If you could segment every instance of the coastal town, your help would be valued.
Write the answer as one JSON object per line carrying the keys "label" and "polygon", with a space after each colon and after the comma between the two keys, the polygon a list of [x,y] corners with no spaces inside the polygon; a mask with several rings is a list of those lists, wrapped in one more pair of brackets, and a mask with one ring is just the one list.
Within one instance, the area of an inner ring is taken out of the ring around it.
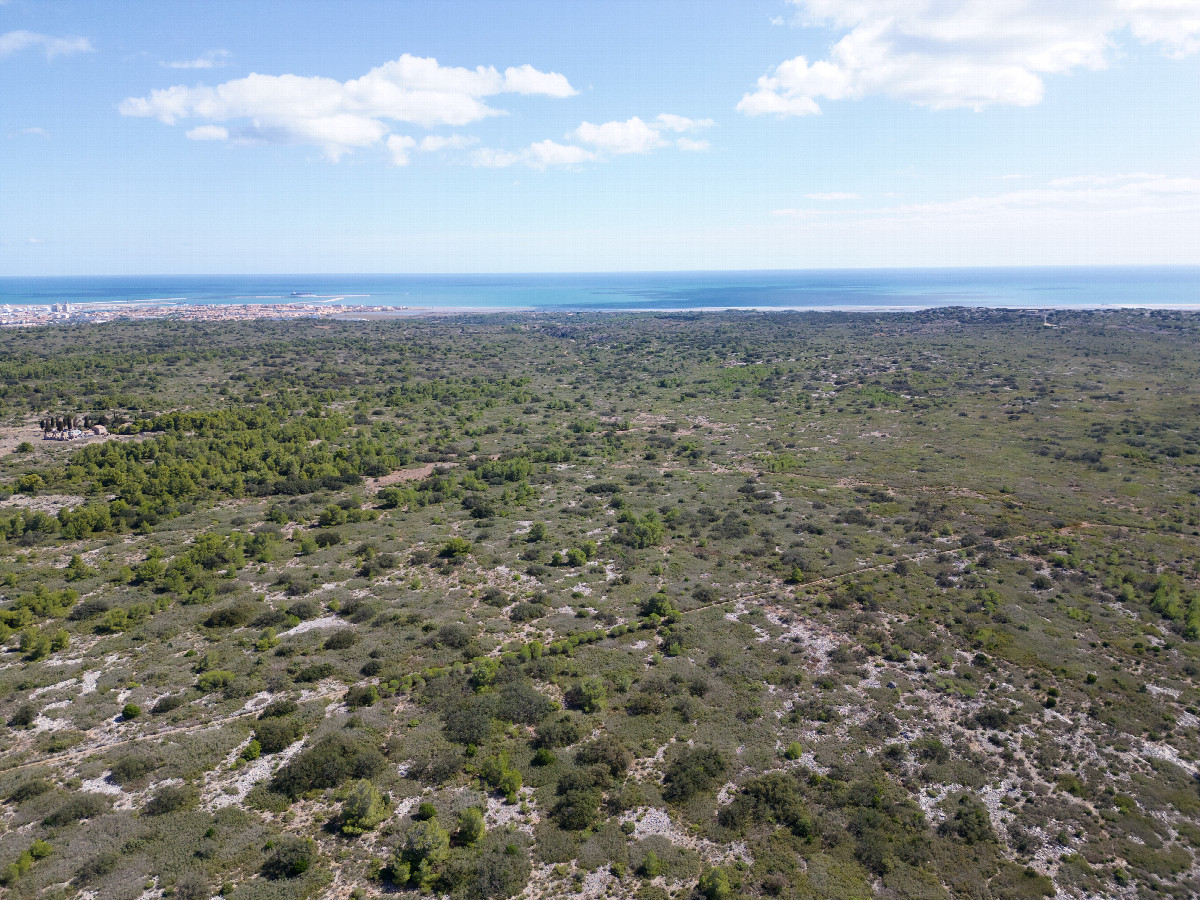
{"label": "coastal town", "polygon": [[138,301],[119,301],[96,303],[58,303],[46,305],[6,305],[0,308],[0,328],[15,328],[70,324],[96,324],[120,319],[127,320],[171,319],[182,321],[226,322],[259,319],[377,318],[381,316],[400,316],[421,314],[429,311],[418,307],[372,306],[331,303],[190,304],[178,302],[162,303]]}

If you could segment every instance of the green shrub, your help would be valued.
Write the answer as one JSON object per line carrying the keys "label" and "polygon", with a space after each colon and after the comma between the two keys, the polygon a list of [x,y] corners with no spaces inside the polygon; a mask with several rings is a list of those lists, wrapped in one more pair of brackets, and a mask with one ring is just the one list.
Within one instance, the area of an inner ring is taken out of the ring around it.
{"label": "green shrub", "polygon": [[262,720],[287,716],[298,711],[299,707],[295,701],[288,699],[280,699],[268,703],[259,714],[258,719]]}
{"label": "green shrub", "polygon": [[10,719],[8,723],[11,728],[18,729],[25,729],[31,726],[36,719],[40,711],[36,706],[30,703],[26,703],[18,707]]}
{"label": "green shrub", "polygon": [[254,738],[259,744],[262,752],[269,754],[277,753],[285,749],[297,740],[301,733],[301,724],[293,718],[269,718],[264,720],[260,720],[254,732]]}
{"label": "green shrub", "polygon": [[569,716],[564,716],[556,721],[547,723],[543,723],[538,726],[534,742],[537,747],[547,749],[556,749],[569,746],[579,740],[582,734],[580,727]]}
{"label": "green shrub", "polygon": [[197,687],[205,693],[209,693],[226,688],[233,682],[236,676],[233,672],[222,670],[213,670],[201,674],[197,680]]}
{"label": "green shrub", "polygon": [[184,809],[189,809],[195,806],[198,801],[198,792],[194,787],[187,785],[166,785],[158,790],[155,794],[143,807],[143,814],[150,816],[158,816]]}
{"label": "green shrub", "polygon": [[344,835],[360,835],[372,829],[386,818],[388,809],[378,789],[367,779],[359,779],[350,788],[343,803],[339,826]]}
{"label": "green shrub", "polygon": [[586,713],[593,713],[603,709],[607,701],[607,692],[603,680],[597,677],[589,677],[583,679],[566,692],[566,699],[569,705]]}
{"label": "green shrub", "polygon": [[120,786],[144,777],[158,767],[159,763],[154,757],[144,752],[134,752],[121,757],[110,766],[110,779]]}
{"label": "green shrub", "polygon": [[479,842],[483,837],[486,831],[486,826],[483,814],[478,807],[469,807],[460,813],[458,819],[458,826],[455,833],[455,837],[458,843],[467,846],[471,846]]}
{"label": "green shrub", "polygon": [[697,885],[698,892],[708,900],[728,900],[732,895],[732,889],[729,882],[728,876],[723,869],[709,869],[702,874]]}
{"label": "green shrub", "polygon": [[249,604],[235,604],[230,606],[214,611],[204,621],[205,626],[211,628],[224,628],[239,627],[247,624],[253,619],[256,609]]}
{"label": "green shrub", "polygon": [[273,851],[262,867],[262,873],[267,879],[275,880],[296,878],[306,873],[317,859],[316,845],[310,840],[291,835],[284,835],[274,841]]}
{"label": "green shrub", "polygon": [[569,831],[580,831],[593,825],[599,818],[600,808],[603,793],[592,771],[568,771],[559,781],[556,790],[556,801],[551,811],[551,815],[560,827]]}
{"label": "green shrub", "polygon": [[671,802],[683,802],[700,793],[707,792],[715,787],[719,778],[725,771],[725,761],[719,752],[712,748],[686,749],[670,763],[666,769],[664,797]]}
{"label": "green shrub", "polygon": [[373,684],[353,686],[347,690],[344,699],[349,708],[354,709],[373,705],[379,698],[378,688]]}
{"label": "green shrub", "polygon": [[141,716],[141,708],[135,704],[131,703],[127,703],[122,710],[122,718],[126,720],[131,720]]}
{"label": "green shrub", "polygon": [[62,804],[44,818],[43,824],[53,827],[60,827],[103,814],[109,810],[109,803],[98,795],[85,793],[72,795]]}
{"label": "green shrub", "polygon": [[480,768],[480,776],[488,786],[504,794],[509,803],[515,803],[522,784],[522,777],[519,771],[512,767],[506,754],[502,752],[499,756],[486,760]]}
{"label": "green shrub", "polygon": [[295,682],[300,683],[314,683],[331,677],[335,675],[336,671],[335,667],[329,663],[319,663],[307,667],[298,672],[294,677]]}
{"label": "green shrub", "polygon": [[151,710],[151,715],[162,715],[182,706],[187,702],[183,695],[169,695],[159,699]]}
{"label": "green shrub", "polygon": [[323,646],[325,650],[338,650],[347,649],[354,646],[358,640],[358,635],[353,631],[349,629],[342,629],[331,634],[325,641]]}
{"label": "green shrub", "polygon": [[53,790],[53,784],[41,778],[34,778],[21,783],[8,794],[7,798],[8,802],[19,804]]}
{"label": "green shrub", "polygon": [[439,552],[439,557],[447,559],[457,559],[463,556],[470,554],[473,548],[469,541],[459,537],[454,537],[447,541],[442,547]]}
{"label": "green shrub", "polygon": [[339,732],[326,736],[312,746],[305,749],[274,775],[269,789],[295,799],[308,790],[336,787],[348,778],[370,778],[383,768],[383,757],[378,751],[361,743],[348,735]]}

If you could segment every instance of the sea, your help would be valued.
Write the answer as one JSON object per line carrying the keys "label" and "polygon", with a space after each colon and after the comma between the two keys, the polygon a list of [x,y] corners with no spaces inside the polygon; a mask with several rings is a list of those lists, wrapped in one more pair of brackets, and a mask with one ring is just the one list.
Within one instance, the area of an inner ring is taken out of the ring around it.
{"label": "sea", "polygon": [[624,273],[417,275],[404,274],[184,275],[68,277],[0,277],[0,306],[47,306],[55,304],[220,305],[287,303],[356,305],[414,311],[569,311],[814,310],[901,311],[948,307],[1036,309],[1200,309],[1200,266],[1164,267],[1078,267],[645,272]]}

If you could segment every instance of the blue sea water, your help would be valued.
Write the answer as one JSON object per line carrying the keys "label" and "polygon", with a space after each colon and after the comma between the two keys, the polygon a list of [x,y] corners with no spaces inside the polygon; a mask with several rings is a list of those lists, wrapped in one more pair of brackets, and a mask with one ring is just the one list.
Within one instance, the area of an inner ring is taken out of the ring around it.
{"label": "blue sea water", "polygon": [[452,310],[687,310],[691,309],[898,310],[955,306],[1022,308],[1200,308],[1200,267],[1121,267],[823,270],[466,275],[196,275],[73,277],[0,277],[0,306],[158,301],[183,304],[318,303]]}

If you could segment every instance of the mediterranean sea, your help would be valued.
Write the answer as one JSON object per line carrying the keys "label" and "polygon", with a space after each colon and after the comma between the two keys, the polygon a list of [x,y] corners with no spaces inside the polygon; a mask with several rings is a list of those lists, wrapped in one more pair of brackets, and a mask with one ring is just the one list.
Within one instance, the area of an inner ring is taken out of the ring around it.
{"label": "mediterranean sea", "polygon": [[1035,309],[1200,308],[1200,266],[1172,267],[1109,267],[890,269],[462,275],[206,275],[31,277],[0,277],[0,306],[45,306],[64,303],[219,305],[284,303],[331,304],[468,312],[490,310],[639,310],[646,311],[716,309],[897,311],[957,306]]}

